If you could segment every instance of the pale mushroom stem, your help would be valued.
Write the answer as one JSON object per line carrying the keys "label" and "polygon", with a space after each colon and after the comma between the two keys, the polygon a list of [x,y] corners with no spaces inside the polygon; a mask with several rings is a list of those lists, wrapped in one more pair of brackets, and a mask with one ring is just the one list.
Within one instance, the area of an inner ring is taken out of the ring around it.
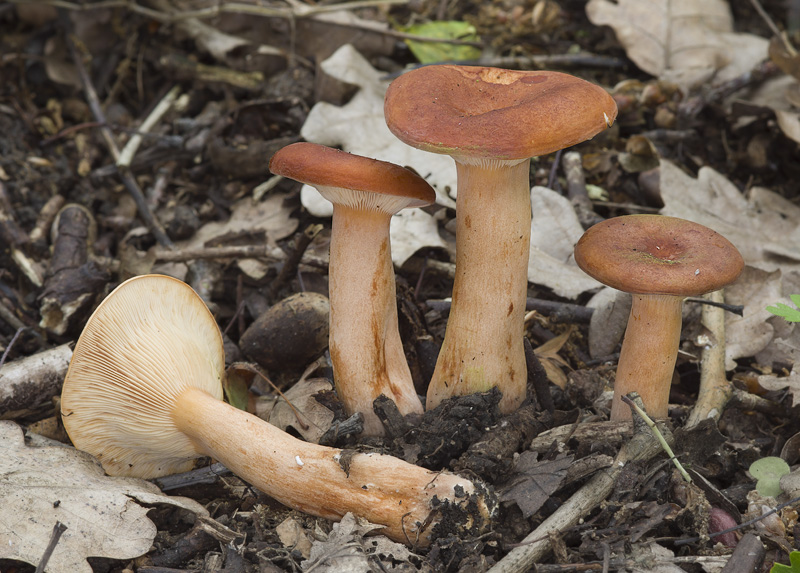
{"label": "pale mushroom stem", "polygon": [[[389,456],[377,454],[356,454],[349,459],[347,470],[341,464],[341,450],[300,441],[262,420],[235,408],[196,388],[187,388],[177,398],[172,413],[172,420],[176,428],[190,438],[198,452],[219,460],[234,473],[287,506],[309,514],[338,521],[349,511],[385,528],[380,531],[396,541],[424,546],[430,542],[428,526],[437,521],[433,518],[434,498],[459,503],[476,490],[472,483],[455,475],[432,472]],[[476,508],[476,523],[488,518],[489,510],[480,500]]]}
{"label": "pale mushroom stem", "polygon": [[364,435],[383,435],[384,429],[372,406],[373,400],[382,394],[393,400],[402,414],[422,413],[423,408],[414,386],[399,334],[394,271],[390,253],[389,229],[391,214],[378,210],[362,210],[335,203],[330,248],[329,283],[331,316],[330,321],[329,348],[337,387],[346,386],[346,391],[340,390],[339,394],[348,413],[362,412],[364,416]]}
{"label": "pale mushroom stem", "polygon": [[496,385],[503,393],[499,409],[505,414],[516,410],[525,398],[527,374],[523,343],[523,324],[527,292],[527,273],[530,244],[531,215],[529,175],[530,159],[516,161],[486,161],[469,164],[462,160],[456,160],[458,182],[456,242],[456,272],[452,295],[452,303],[444,340],[427,395],[427,409],[435,408],[444,398],[489,390]]}
{"label": "pale mushroom stem", "polygon": [[682,297],[669,295],[648,295],[634,294],[632,305],[618,363],[611,413],[611,421],[631,420],[631,409],[621,401],[621,397],[633,391],[638,392],[644,403],[647,414],[654,418],[664,418],[668,416],[669,393],[678,352],[682,322]]}

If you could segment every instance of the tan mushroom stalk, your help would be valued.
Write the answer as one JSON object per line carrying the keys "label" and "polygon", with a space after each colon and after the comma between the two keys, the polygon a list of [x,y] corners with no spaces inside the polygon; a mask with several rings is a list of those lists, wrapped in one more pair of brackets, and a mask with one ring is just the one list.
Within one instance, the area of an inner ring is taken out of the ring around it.
{"label": "tan mushroom stalk", "polygon": [[631,411],[620,398],[634,390],[640,394],[649,415],[658,418],[667,417],[670,386],[678,352],[682,322],[682,300],[688,296],[697,296],[720,289],[734,281],[742,271],[744,264],[741,254],[727,239],[705,226],[678,218],[655,215],[631,215],[609,219],[588,229],[575,246],[575,260],[583,271],[606,285],[633,294],[633,301],[618,363],[611,414],[611,420],[626,420],[631,418]]}
{"label": "tan mushroom stalk", "polygon": [[198,456],[210,456],[224,463],[229,469],[283,504],[310,514],[338,521],[348,511],[385,527],[382,531],[392,539],[411,544],[428,545],[445,506],[461,513],[464,530],[475,533],[487,524],[489,510],[482,488],[455,475],[435,473],[386,455],[370,454],[343,456],[341,450],[303,442],[256,417],[221,402],[224,367],[222,340],[216,323],[200,298],[186,284],[168,277],[151,275],[132,278],[116,289],[93,313],[78,342],[64,383],[61,406],[63,422],[75,446],[96,456],[110,475],[152,478],[190,469]]}
{"label": "tan mushroom stalk", "polygon": [[415,389],[399,335],[394,270],[391,258],[389,228],[392,215],[404,208],[429,205],[435,200],[435,192],[422,178],[402,167],[311,143],[296,143],[281,149],[270,159],[271,172],[315,186],[334,206],[330,250],[329,279],[330,319],[329,347],[337,392],[349,414],[360,412],[364,415],[364,435],[383,435],[384,429],[373,409],[373,400],[382,394],[393,400],[402,414],[420,413],[424,410]]}
{"label": "tan mushroom stalk", "polygon": [[585,140],[607,128],[617,116],[614,101],[602,88],[569,75],[552,72],[525,72],[488,68],[444,65],[424,67],[402,75],[389,86],[385,102],[385,117],[390,130],[406,144],[431,152],[449,154],[456,162],[458,175],[456,241],[456,274],[452,294],[452,305],[443,344],[427,395],[427,408],[432,408],[448,397],[484,391],[496,386],[504,393],[499,407],[505,414],[516,409],[525,398],[527,376],[523,345],[523,321],[526,299],[531,216],[529,172],[530,157],[550,153]]}

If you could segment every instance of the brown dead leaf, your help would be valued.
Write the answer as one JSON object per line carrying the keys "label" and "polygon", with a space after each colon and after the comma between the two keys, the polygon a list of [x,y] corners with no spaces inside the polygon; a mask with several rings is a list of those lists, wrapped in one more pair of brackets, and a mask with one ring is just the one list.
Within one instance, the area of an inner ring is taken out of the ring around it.
{"label": "brown dead leaf", "polygon": [[[269,422],[285,431],[289,427],[294,428],[307,442],[318,443],[322,435],[329,429],[334,418],[334,413],[316,400],[315,396],[320,392],[331,391],[333,387],[329,380],[322,378],[312,378],[299,381],[284,393],[285,398],[278,398],[269,416]],[[294,409],[287,404],[287,400],[291,403]]]}
{"label": "brown dead leaf", "polygon": [[573,460],[573,456],[567,456],[549,461],[537,461],[537,453],[532,451],[524,451],[519,457],[514,469],[514,473],[508,484],[500,491],[500,500],[504,502],[514,502],[519,506],[525,518],[532,516],[549,498],[560,487]]}
{"label": "brown dead leaf", "polygon": [[207,515],[206,509],[191,499],[166,496],[154,485],[146,481],[132,478],[112,478],[105,476],[99,463],[90,455],[66,446],[30,447],[25,445],[22,431],[14,422],[2,421],[0,427],[0,557],[20,560],[36,565],[47,547],[55,522],[59,521],[67,527],[52,555],[47,570],[91,573],[92,569],[86,559],[91,556],[130,560],[149,551],[157,531],[155,526],[147,517],[148,508],[142,505],[167,504],[183,508],[201,515]]}
{"label": "brown dead leaf", "polygon": [[767,40],[750,34],[734,33],[732,16],[728,4],[723,0],[653,0],[646,2],[638,0],[590,0],[585,11],[594,25],[607,25],[614,29],[628,56],[643,70],[661,79],[674,82],[687,91],[709,81],[722,82],[748,71],[767,56]]}
{"label": "brown dead leaf", "polygon": [[563,390],[566,386],[567,382],[567,377],[561,369],[562,366],[569,369],[569,365],[558,353],[569,338],[573,331],[573,326],[569,330],[537,347],[534,352],[539,359],[547,374],[549,380]]}

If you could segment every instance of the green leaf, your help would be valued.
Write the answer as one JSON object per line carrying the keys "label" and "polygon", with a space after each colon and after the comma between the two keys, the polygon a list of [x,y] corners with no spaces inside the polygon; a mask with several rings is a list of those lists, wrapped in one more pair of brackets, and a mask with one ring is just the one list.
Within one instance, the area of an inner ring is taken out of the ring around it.
{"label": "green leaf", "polygon": [[[790,322],[800,322],[800,308],[794,308],[782,303],[776,303],[776,306],[769,306],[765,309],[773,314],[781,317]],[[793,294],[789,297],[796,306],[800,307],[800,295],[796,294]]]}
{"label": "green leaf", "polygon": [[777,563],[776,562],[770,570],[770,573],[800,573],[800,552],[796,551],[792,551],[789,556],[791,565],[789,566]]}
{"label": "green leaf", "polygon": [[790,473],[790,467],[783,459],[772,456],[768,456],[755,461],[749,466],[749,471],[757,480],[756,488],[759,494],[766,497],[777,497],[782,491],[780,484],[780,478],[784,475]]}
{"label": "green leaf", "polygon": [[[410,50],[419,61],[424,64],[447,61],[470,60],[480,58],[481,50],[473,46],[431,42],[422,42],[411,40],[405,40]],[[453,40],[478,41],[475,27],[465,22],[459,21],[432,21],[400,28],[404,32],[430,38]]]}

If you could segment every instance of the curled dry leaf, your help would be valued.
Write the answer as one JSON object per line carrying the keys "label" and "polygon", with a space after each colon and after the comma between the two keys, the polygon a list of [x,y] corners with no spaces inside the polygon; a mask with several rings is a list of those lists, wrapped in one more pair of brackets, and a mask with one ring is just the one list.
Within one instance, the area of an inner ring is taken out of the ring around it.
{"label": "curled dry leaf", "polygon": [[734,33],[732,16],[728,4],[723,0],[654,0],[647,2],[635,0],[590,0],[585,10],[592,24],[612,27],[630,59],[643,70],[661,79],[672,81],[688,91],[707,81],[721,82],[730,79],[748,71],[766,57],[768,40],[750,34]]}

